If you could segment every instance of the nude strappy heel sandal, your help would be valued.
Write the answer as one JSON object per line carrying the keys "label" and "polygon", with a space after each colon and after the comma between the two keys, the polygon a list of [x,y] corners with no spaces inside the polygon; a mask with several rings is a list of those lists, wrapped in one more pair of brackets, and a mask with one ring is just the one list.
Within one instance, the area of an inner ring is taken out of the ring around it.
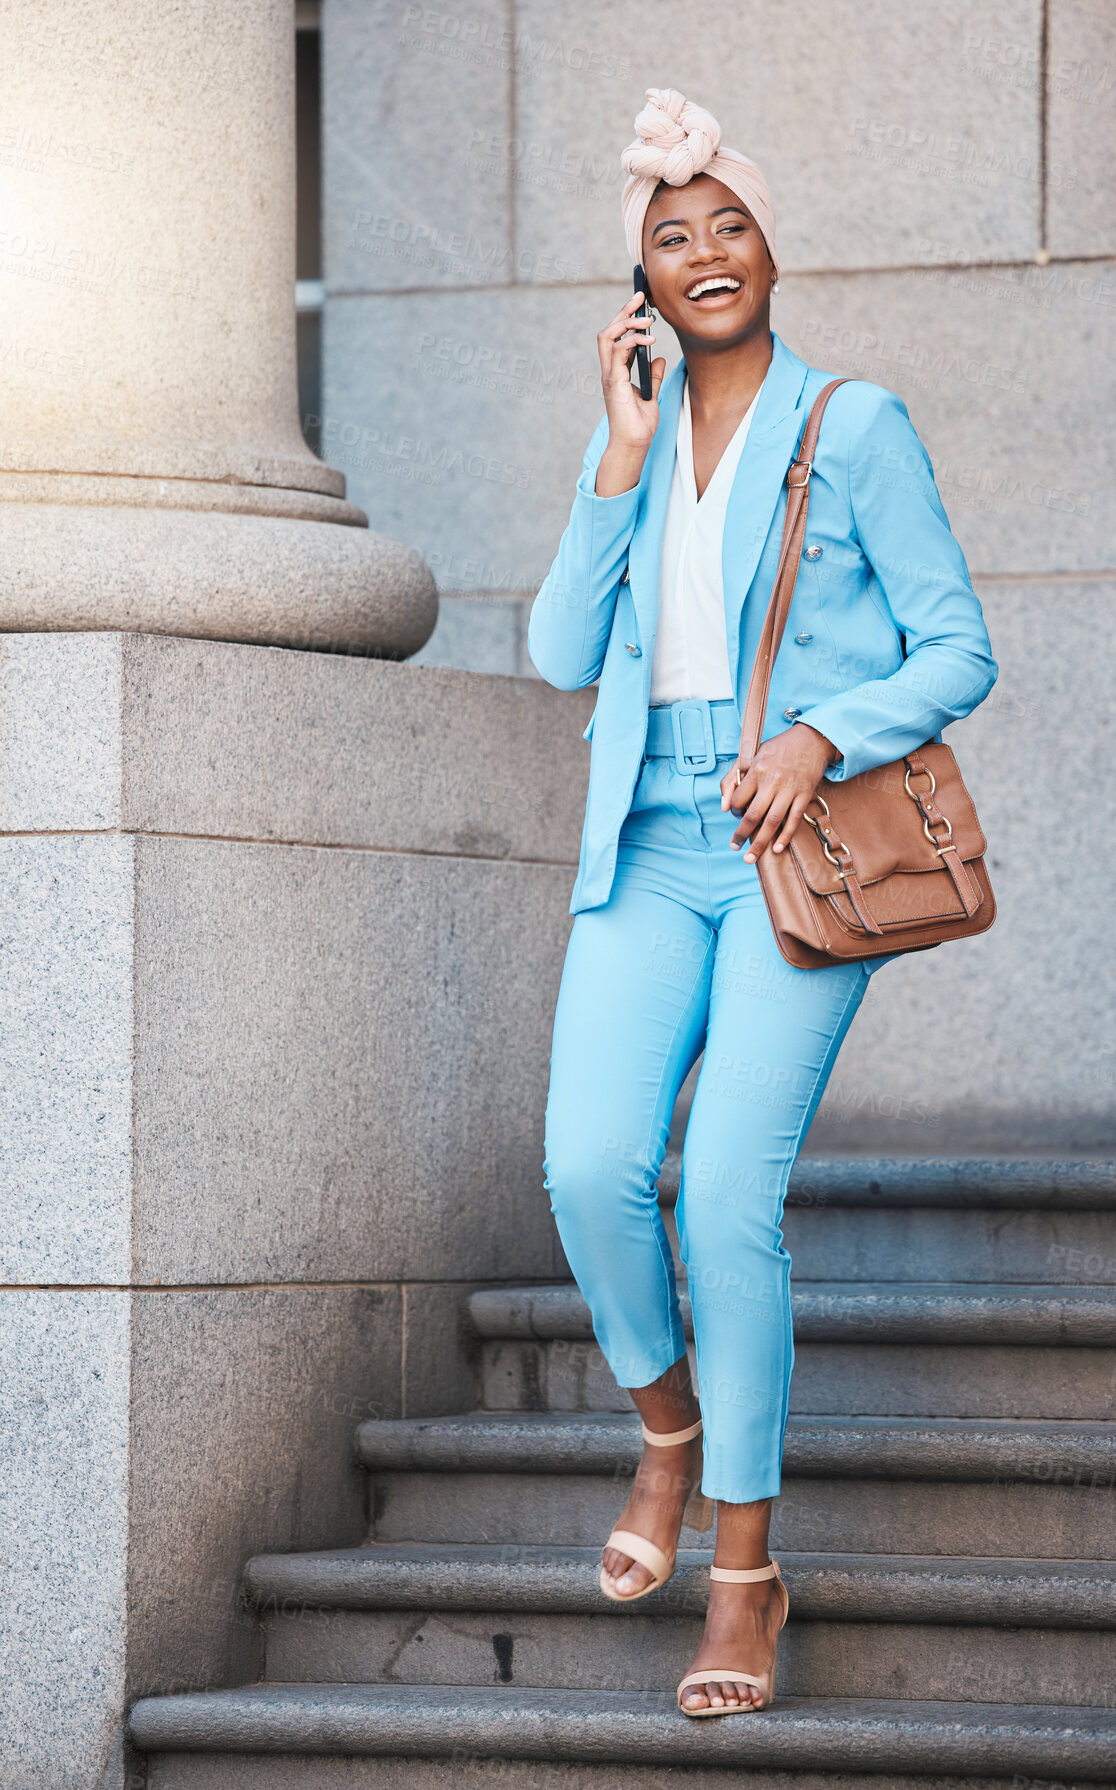
{"label": "nude strappy heel sandal", "polygon": [[[641,1590],[626,1595],[613,1590],[603,1565],[600,1574],[600,1590],[613,1601],[634,1601],[659,1588],[674,1572],[676,1551],[669,1556],[648,1539],[629,1530],[615,1529],[607,1540],[605,1548],[615,1547],[654,1575],[651,1582]],[[688,1498],[683,1511],[682,1525],[704,1533],[713,1525],[715,1504],[696,1488]],[[703,1426],[700,1418],[694,1425],[676,1432],[656,1433],[641,1425],[644,1442],[654,1446],[676,1446],[691,1440],[701,1432]]]}
{"label": "nude strappy heel sandal", "polygon": [[[682,1700],[685,1691],[696,1686],[706,1687],[710,1683],[745,1683],[760,1689],[764,1696],[764,1708],[770,1708],[775,1698],[776,1663],[773,1659],[769,1688],[767,1681],[734,1668],[708,1667],[685,1676],[677,1688],[678,1705],[684,1714],[693,1718],[757,1712],[753,1704],[745,1704],[714,1706],[710,1703],[704,1708],[692,1709],[685,1706]],[[777,1561],[772,1560],[767,1567],[751,1570],[722,1569],[715,1566],[710,1567],[710,1579],[724,1582],[749,1583],[772,1579],[776,1581],[782,1602],[783,1612],[779,1631],[786,1623],[789,1607],[789,1599]]]}

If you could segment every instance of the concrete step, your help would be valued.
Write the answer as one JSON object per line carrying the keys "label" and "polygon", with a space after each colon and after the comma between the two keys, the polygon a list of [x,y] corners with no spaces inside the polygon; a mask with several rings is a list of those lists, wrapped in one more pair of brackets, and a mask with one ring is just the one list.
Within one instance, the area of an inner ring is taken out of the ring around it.
{"label": "concrete step", "polygon": [[[788,1421],[784,1450],[784,1473],[790,1477],[839,1477],[996,1482],[1006,1477],[1032,1480],[1040,1461],[1072,1483],[1085,1475],[1111,1489],[1116,1461],[1116,1424],[1034,1423],[801,1416]],[[632,1474],[641,1454],[639,1420],[634,1416],[501,1415],[481,1411],[457,1416],[365,1422],[357,1427],[356,1458],[369,1470],[498,1471],[525,1474]]]}
{"label": "concrete step", "polygon": [[[1092,1158],[990,1156],[968,1159],[904,1157],[822,1156],[801,1155],[791,1175],[786,1202],[788,1207],[846,1207],[877,1210],[892,1207],[930,1206],[937,1210],[973,1207],[1023,1209],[1116,1211],[1116,1161]],[[680,1182],[681,1153],[667,1152],[658,1188],[663,1203],[674,1203]]]}
{"label": "concrete step", "polygon": [[[798,1285],[805,1281],[1040,1283],[1116,1285],[1116,1162],[994,1157],[970,1161],[804,1157],[797,1163],[788,1192],[783,1230]],[[678,1189],[680,1157],[668,1154],[660,1180],[660,1200],[676,1250],[672,1211]],[[700,1188],[701,1194],[731,1209],[741,1195],[729,1177],[723,1184]]]}
{"label": "concrete step", "polygon": [[748,1767],[746,1778],[735,1768],[610,1763],[604,1779],[598,1765],[562,1761],[484,1758],[458,1749],[444,1758],[385,1756],[286,1756],[218,1753],[153,1753],[147,1761],[147,1790],[446,1790],[447,1782],[456,1790],[546,1790],[676,1790],[681,1781],[690,1790],[770,1790],[1082,1790],[1086,1780],[1027,1776],[926,1775],[890,1770],[882,1776],[874,1771],[787,1771]]}
{"label": "concrete step", "polygon": [[[153,1754],[146,1779],[148,1790],[446,1790],[447,1762],[439,1759],[372,1757],[338,1759],[192,1754]],[[451,1754],[454,1790],[505,1790],[512,1771],[515,1790],[675,1790],[680,1776],[674,1767],[610,1765],[605,1787],[598,1768],[562,1762],[489,1760]],[[948,1777],[889,1772],[883,1780],[878,1774],[768,1771],[748,1769],[747,1790],[882,1790],[973,1790],[1024,1790],[1021,1777]],[[742,1778],[737,1770],[708,1767],[685,1770],[685,1790],[741,1790]],[[1083,1780],[1025,1779],[1025,1790],[1082,1790]]]}
{"label": "concrete step", "polygon": [[[784,1230],[796,1278],[796,1412],[788,1424],[783,1493],[775,1508],[773,1546],[785,1565],[794,1612],[780,1647],[780,1702],[759,1716],[693,1724],[675,1710],[672,1686],[695,1647],[707,1590],[708,1546],[689,1533],[675,1578],[655,1597],[627,1608],[601,1601],[595,1579],[601,1543],[619,1514],[639,1453],[638,1422],[630,1411],[562,1414],[539,1406],[625,1401],[606,1374],[574,1288],[495,1289],[473,1301],[490,1394],[512,1411],[360,1426],[356,1456],[369,1471],[369,1544],[363,1549],[253,1559],[245,1583],[265,1632],[268,1684],[140,1701],[132,1711],[132,1738],[147,1757],[149,1790],[425,1790],[450,1780],[457,1789],[665,1790],[683,1775],[692,1790],[817,1790],[1063,1790],[1116,1782],[1111,1509],[1116,1459],[1116,1425],[1105,1421],[1116,1379],[1116,1164],[994,1157],[967,1162],[803,1158],[791,1182]],[[671,1229],[679,1163],[668,1159],[659,1193]],[[701,1190],[728,1210],[744,1192],[728,1182]]]}
{"label": "concrete step", "polygon": [[782,1790],[1082,1790],[1086,1780],[1027,1776],[926,1775],[889,1770],[884,1777],[874,1771],[787,1771],[749,1767],[745,1779],[737,1768],[683,1767],[684,1780],[675,1766],[610,1763],[605,1781],[598,1766],[561,1761],[483,1758],[460,1748],[445,1758],[382,1756],[344,1757],[202,1753],[161,1753],[148,1756],[147,1790],[446,1790],[447,1780],[458,1790],[582,1790],[676,1790],[682,1780],[689,1790]]}
{"label": "concrete step", "polygon": [[[485,1613],[347,1612],[268,1620],[265,1639],[269,1681],[462,1685],[481,1683],[589,1691],[595,1688],[641,1692],[649,1685],[668,1689],[697,1655],[703,1619],[646,1614],[618,1627],[605,1616],[520,1615],[514,1619]],[[1116,1636],[1091,1632],[907,1625],[806,1623],[787,1627],[780,1653],[780,1688],[787,1694],[816,1697],[951,1699],[963,1692],[973,1702],[1030,1703],[1038,1693],[1066,1704],[1101,1705],[1110,1695],[1116,1669]]]}
{"label": "concrete step", "polygon": [[[599,1549],[424,1548],[383,1548],[255,1558],[245,1569],[246,1591],[265,1623],[266,1678],[275,1681],[470,1684],[490,1682],[568,1689],[638,1689],[671,1683],[697,1651],[708,1593],[708,1554],[687,1551],[663,1592],[626,1608],[603,1600],[598,1589]],[[968,1696],[994,1702],[1030,1702],[1039,1683],[1046,1698],[1065,1704],[1099,1705],[1116,1679],[1116,1571],[1105,1563],[953,1561],[793,1555],[780,1558],[791,1599],[791,1619],[780,1645],[780,1684],[791,1695],[951,1699],[963,1682]]]}
{"label": "concrete step", "polygon": [[1116,1214],[1112,1210],[896,1207],[873,1209],[836,1206],[785,1211],[783,1232],[797,1285],[809,1281],[1013,1284],[1116,1285]]}
{"label": "concrete step", "polygon": [[[1116,1288],[953,1284],[805,1282],[793,1287],[796,1354],[790,1409],[848,1414],[1108,1420],[1116,1416]],[[629,1395],[618,1387],[594,1338],[588,1309],[575,1284],[479,1290],[469,1299],[469,1317],[481,1340],[481,1404],[492,1411],[620,1412],[633,1409]],[[688,1295],[681,1298],[686,1337],[693,1335]]]}
{"label": "concrete step", "polygon": [[843,1772],[1042,1777],[1099,1784],[1116,1778],[1116,1727],[1110,1710],[1078,1707],[782,1697],[762,1714],[693,1722],[678,1712],[672,1692],[565,1691],[479,1686],[268,1685],[139,1700],[131,1709],[130,1735],[140,1753],[209,1753],[273,1755],[268,1783],[278,1789],[282,1755],[422,1757],[452,1762],[490,1760],[517,1783],[510,1761],[569,1762],[587,1766],[710,1767],[822,1772],[844,1785]]}
{"label": "concrete step", "polygon": [[[267,1758],[224,1752],[157,1752],[150,1757],[146,1780],[150,1790],[445,1790],[447,1761],[392,1758]],[[679,1772],[669,1765],[610,1765],[607,1786],[602,1786],[599,1767],[542,1760],[483,1760],[462,1753],[450,1756],[454,1790],[492,1790],[514,1783],[514,1790],[678,1790]],[[1053,1779],[1049,1777],[960,1777],[889,1772],[885,1778],[873,1772],[770,1772],[748,1768],[747,1790],[977,1790],[1051,1790],[1081,1790],[1085,1779]],[[740,1790],[743,1781],[738,1770],[699,1766],[684,1773],[685,1790]]]}
{"label": "concrete step", "polygon": [[[1116,1425],[819,1417],[799,1417],[787,1423],[783,1488],[773,1514],[773,1546],[796,1551],[1083,1559],[1106,1558],[1112,1551],[1111,1505],[1116,1463]],[[456,1417],[361,1425],[356,1436],[357,1457],[373,1474],[368,1542],[487,1543],[598,1546],[615,1522],[639,1455],[638,1421],[632,1416],[474,1414]]]}
{"label": "concrete step", "polygon": [[[601,1615],[626,1623],[650,1609],[677,1615],[704,1614],[712,1549],[685,1550],[669,1583],[651,1599],[629,1607],[602,1600],[598,1586],[599,1548],[526,1548],[408,1545],[258,1555],[245,1564],[245,1599],[264,1616],[345,1610],[479,1611]],[[783,1553],[779,1559],[797,1622],[915,1622],[981,1626],[1031,1626],[1116,1631],[1116,1564],[1110,1561],[1018,1560],[869,1555],[818,1555]]]}
{"label": "concrete step", "polygon": [[[955,1483],[842,1479],[786,1479],[772,1517],[772,1546],[776,1549],[1018,1557],[1103,1558],[1112,1550],[1112,1493],[1084,1478],[1077,1486],[1018,1482]],[[373,1482],[368,1542],[501,1543],[512,1547],[539,1544],[599,1546],[616,1523],[626,1498],[627,1482],[592,1473],[529,1477],[520,1473],[400,1473],[384,1475]],[[686,1531],[685,1543],[698,1546],[701,1538]]]}
{"label": "concrete step", "polygon": [[[797,1415],[823,1410],[842,1415],[1110,1421],[1116,1417],[1116,1349],[1089,1349],[797,1343],[789,1409]],[[634,1409],[629,1393],[618,1387],[596,1343],[559,1340],[551,1342],[486,1342],[479,1353],[480,1400],[486,1410],[511,1412],[623,1413]]]}
{"label": "concrete step", "polygon": [[[938,1343],[946,1336],[952,1344],[1089,1347],[1116,1346],[1116,1288],[1047,1285],[812,1282],[793,1287],[795,1340],[819,1342]],[[591,1340],[593,1334],[588,1308],[574,1283],[485,1289],[472,1293],[467,1310],[476,1332],[487,1339]],[[681,1297],[687,1336],[693,1335],[688,1295]]]}

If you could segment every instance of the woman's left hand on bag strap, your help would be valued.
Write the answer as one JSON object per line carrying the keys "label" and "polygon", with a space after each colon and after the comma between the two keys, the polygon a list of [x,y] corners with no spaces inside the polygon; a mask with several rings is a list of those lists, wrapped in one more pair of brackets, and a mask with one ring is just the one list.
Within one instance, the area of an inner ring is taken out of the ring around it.
{"label": "woman's left hand on bag strap", "polygon": [[736,764],[721,781],[722,809],[742,815],[731,842],[732,850],[740,850],[748,839],[752,840],[743,861],[754,864],[770,844],[775,852],[783,851],[795,832],[827,769],[839,756],[833,743],[806,723],[800,723],[760,745],[748,769]]}

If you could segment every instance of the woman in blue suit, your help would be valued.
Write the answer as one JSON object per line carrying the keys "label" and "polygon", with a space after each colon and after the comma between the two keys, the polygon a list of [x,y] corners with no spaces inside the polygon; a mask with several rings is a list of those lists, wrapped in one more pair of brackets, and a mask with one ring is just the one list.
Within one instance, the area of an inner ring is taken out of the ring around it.
{"label": "woman in blue suit", "polygon": [[[701,1528],[717,1501],[716,1554],[704,1640],[678,1695],[685,1714],[712,1715],[762,1708],[773,1696],[775,1642],[787,1601],[767,1548],[771,1501],[778,1491],[793,1353],[788,1255],[779,1228],[789,1175],[870,976],[887,958],[802,971],[785,962],[775,944],[758,880],[757,859],[785,848],[821,778],[847,779],[921,745],[985,699],[997,675],[980,607],[936,489],[931,463],[899,397],[868,381],[842,383],[828,403],[813,464],[807,539],[758,753],[745,774],[737,762],[743,703],[777,563],[786,499],[785,478],[815,395],[833,375],[805,364],[770,328],[769,303],[778,275],[769,192],[756,165],[720,146],[717,122],[673,90],[651,90],[628,152],[624,210],[631,260],[643,264],[648,299],[676,333],[683,357],[670,373],[655,359],[650,403],[630,383],[635,344],[656,340],[633,297],[598,334],[605,412],[585,453],[568,526],[530,615],[529,652],[542,676],[563,690],[600,684],[592,721],[589,789],[569,940],[556,1008],[546,1124],[546,1185],[563,1244],[609,1366],[642,1415],[645,1450],[627,1505],[602,1557],[602,1591],[624,1601],[651,1592],[671,1573],[682,1517]],[[694,1323],[697,1388],[691,1383],[672,1261],[655,1194],[677,1093],[700,1052],[705,1052],[685,1135],[677,1221]]]}

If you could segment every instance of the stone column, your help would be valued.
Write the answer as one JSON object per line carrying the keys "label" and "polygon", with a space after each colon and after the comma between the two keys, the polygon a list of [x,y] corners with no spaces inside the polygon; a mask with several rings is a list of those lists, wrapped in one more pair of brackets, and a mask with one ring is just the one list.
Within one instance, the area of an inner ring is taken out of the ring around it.
{"label": "stone column", "polygon": [[0,315],[0,631],[116,629],[402,657],[418,650],[433,629],[437,603],[432,576],[418,552],[369,531],[365,513],[345,501],[345,478],[312,455],[300,434],[295,373],[295,231],[292,0],[192,0],[153,9],[134,0],[41,0],[31,11],[11,5],[0,15],[0,56],[5,72],[5,116],[0,138]]}

